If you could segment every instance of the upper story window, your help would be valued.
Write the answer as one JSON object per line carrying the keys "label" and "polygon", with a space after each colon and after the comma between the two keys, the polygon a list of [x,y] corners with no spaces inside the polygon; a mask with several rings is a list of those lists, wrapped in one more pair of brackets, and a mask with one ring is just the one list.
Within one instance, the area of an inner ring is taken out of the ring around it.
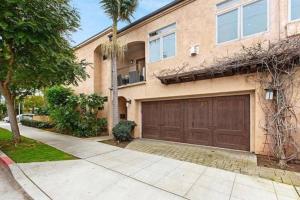
{"label": "upper story window", "polygon": [[289,4],[290,8],[290,21],[300,20],[300,0],[290,0],[290,6]]}
{"label": "upper story window", "polygon": [[150,62],[154,62],[168,58],[176,55],[176,25],[175,23],[168,26],[158,30],[150,33],[149,36],[149,60]]}
{"label": "upper story window", "polygon": [[[221,43],[238,39],[242,37],[246,37],[255,34],[264,32],[268,30],[268,0],[260,0],[247,4],[243,5],[239,4],[235,4],[231,10],[223,12],[217,15],[217,43]],[[216,8],[219,8],[218,4]]]}

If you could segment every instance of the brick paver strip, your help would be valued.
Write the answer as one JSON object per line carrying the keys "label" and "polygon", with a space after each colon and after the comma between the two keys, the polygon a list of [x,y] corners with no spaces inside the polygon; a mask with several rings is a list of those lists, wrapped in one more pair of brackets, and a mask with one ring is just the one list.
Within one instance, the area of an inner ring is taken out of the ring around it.
{"label": "brick paver strip", "polygon": [[159,155],[175,159],[203,165],[222,169],[243,174],[248,175],[256,176],[278,182],[298,186],[300,186],[300,173],[288,171],[257,166],[256,156],[252,154],[248,153],[241,152],[228,150],[223,150],[207,147],[198,146],[186,144],[179,144],[170,142],[142,139],[140,140],[135,140],[128,145],[127,148],[133,150],[139,151],[147,153]]}

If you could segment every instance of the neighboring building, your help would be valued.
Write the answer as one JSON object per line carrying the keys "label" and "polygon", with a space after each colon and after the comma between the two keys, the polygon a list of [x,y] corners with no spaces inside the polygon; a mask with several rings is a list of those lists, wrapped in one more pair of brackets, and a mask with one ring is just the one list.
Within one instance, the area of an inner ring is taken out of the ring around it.
{"label": "neighboring building", "polygon": [[[251,74],[239,75],[196,81],[192,81],[168,85],[164,84],[154,75],[165,69],[175,68],[187,63],[192,67],[201,65],[201,63],[212,64],[216,58],[220,58],[240,51],[242,45],[249,46],[261,41],[269,41],[274,42],[300,33],[300,0],[189,0],[175,1],[153,13],[133,23],[119,31],[119,40],[123,43],[128,45],[128,50],[125,54],[125,59],[118,63],[118,74],[120,113],[121,118],[135,121],[138,125],[135,130],[135,137],[139,137],[228,148],[260,153],[264,153],[265,141],[265,134],[261,126],[264,116],[260,106],[257,88],[257,84],[251,80]],[[98,93],[108,97],[109,101],[101,115],[107,117],[111,128],[111,73],[110,61],[100,54],[100,45],[108,41],[111,31],[109,28],[76,46],[76,52],[79,60],[84,59],[93,64],[93,68],[87,69],[91,77],[74,89],[78,93]],[[300,136],[296,139],[300,142]]]}

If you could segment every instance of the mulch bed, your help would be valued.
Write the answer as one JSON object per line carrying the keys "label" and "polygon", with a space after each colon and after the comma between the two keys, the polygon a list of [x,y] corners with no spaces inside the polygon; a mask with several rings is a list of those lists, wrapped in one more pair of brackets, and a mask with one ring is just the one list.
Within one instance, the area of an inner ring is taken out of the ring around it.
{"label": "mulch bed", "polygon": [[130,145],[131,141],[129,142],[119,142],[113,139],[109,140],[101,141],[99,142],[110,145],[119,147],[120,148],[126,148],[129,143]]}
{"label": "mulch bed", "polygon": [[[257,159],[258,165],[259,166],[270,168],[273,168],[280,169],[280,168],[277,163],[277,162],[274,158],[266,156],[261,155],[257,155]],[[300,161],[297,161],[297,164],[296,162],[290,163],[288,163],[288,167],[284,170],[292,171],[300,173]]]}

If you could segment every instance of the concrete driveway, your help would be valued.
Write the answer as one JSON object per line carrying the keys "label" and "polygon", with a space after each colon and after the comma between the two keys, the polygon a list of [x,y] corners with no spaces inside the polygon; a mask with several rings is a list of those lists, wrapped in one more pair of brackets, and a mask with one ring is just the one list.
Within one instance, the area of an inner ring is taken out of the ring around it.
{"label": "concrete driveway", "polygon": [[[163,200],[174,199],[180,199],[211,200],[216,199],[220,200],[224,199],[229,200],[255,200],[260,199],[269,200],[285,200],[300,199],[296,190],[293,186],[281,184],[267,180],[194,164],[125,149],[121,149],[93,141],[70,137],[21,126],[20,128],[23,135],[43,142],[81,158],[80,160],[70,161],[23,164],[18,164],[24,173],[45,193],[52,199],[73,200],[78,199],[83,200],[88,199],[115,200],[113,199],[128,200],[159,199]],[[0,126],[8,128],[4,123]]]}

